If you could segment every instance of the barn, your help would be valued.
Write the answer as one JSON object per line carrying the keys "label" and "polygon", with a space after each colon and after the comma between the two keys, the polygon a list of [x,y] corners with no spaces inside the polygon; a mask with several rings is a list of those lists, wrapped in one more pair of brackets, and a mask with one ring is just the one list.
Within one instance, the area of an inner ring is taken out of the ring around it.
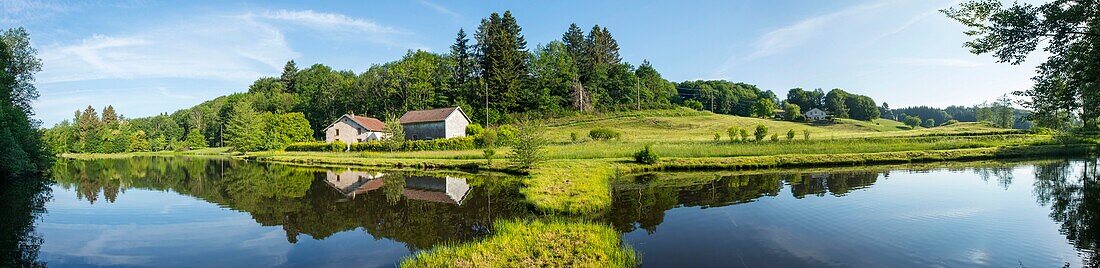
{"label": "barn", "polygon": [[458,107],[444,108],[425,110],[410,111],[401,116],[399,121],[404,130],[406,139],[411,140],[421,140],[440,139],[460,137],[464,137],[466,127],[470,124],[470,120],[466,114]]}

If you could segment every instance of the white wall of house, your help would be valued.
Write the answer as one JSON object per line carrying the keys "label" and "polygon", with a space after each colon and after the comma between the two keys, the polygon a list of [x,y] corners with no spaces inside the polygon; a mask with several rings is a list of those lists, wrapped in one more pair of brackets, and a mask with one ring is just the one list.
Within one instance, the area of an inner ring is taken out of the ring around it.
{"label": "white wall of house", "polygon": [[469,122],[462,113],[457,110],[450,114],[445,121],[446,128],[445,131],[445,138],[449,138],[462,137],[466,136],[465,131],[469,123]]}
{"label": "white wall of house", "polygon": [[325,130],[326,136],[326,142],[334,142],[338,140],[345,143],[353,143],[358,142],[357,138],[361,132],[361,128],[348,117],[341,117],[340,120],[335,123]]}

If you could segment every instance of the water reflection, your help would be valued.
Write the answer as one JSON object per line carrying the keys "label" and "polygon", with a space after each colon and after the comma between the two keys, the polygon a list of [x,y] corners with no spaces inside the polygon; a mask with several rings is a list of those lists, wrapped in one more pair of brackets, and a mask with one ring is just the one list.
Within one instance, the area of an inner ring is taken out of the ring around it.
{"label": "water reflection", "polygon": [[40,248],[43,241],[39,233],[37,233],[35,224],[45,211],[45,204],[52,196],[46,180],[35,178],[4,178],[0,183],[0,267],[44,267],[45,263],[39,261],[38,257]]}
{"label": "water reflection", "polygon": [[[313,169],[221,159],[195,158],[137,158],[117,160],[61,161],[53,168],[54,178],[60,187],[70,190],[88,204],[113,203],[127,192],[135,189],[165,191],[164,195],[178,194],[192,197],[246,214],[261,226],[280,226],[289,244],[299,243],[303,234],[314,240],[323,240],[341,232],[362,230],[376,239],[385,239],[402,243],[409,250],[391,259],[390,264],[395,263],[400,256],[442,243],[455,243],[473,240],[488,234],[494,219],[525,217],[530,211],[518,193],[519,181],[514,178],[498,176],[491,177],[467,174],[461,176],[420,174],[404,172],[380,172],[343,169],[331,170]],[[193,247],[203,248],[203,241],[189,241]],[[86,213],[96,214],[97,210],[89,208]],[[368,251],[372,248],[344,249]],[[339,245],[321,244],[326,248]],[[141,219],[134,219],[141,226]]]}
{"label": "water reflection", "polygon": [[[613,183],[613,207],[608,221],[647,257],[643,266],[670,266],[674,257],[684,265],[717,265],[730,262],[763,265],[780,262],[793,266],[879,266],[883,265],[982,266],[1100,266],[1100,185],[1097,180],[1097,160],[1047,160],[1022,163],[975,163],[979,167],[923,168],[804,171],[795,170],[748,173],[656,173],[624,178]],[[865,247],[874,248],[875,254],[848,255]],[[683,246],[691,244],[698,250],[684,251]],[[1022,188],[1010,186],[1021,181],[1027,182]],[[1033,207],[1050,213],[1032,213]],[[1060,249],[1072,244],[1068,254]]]}

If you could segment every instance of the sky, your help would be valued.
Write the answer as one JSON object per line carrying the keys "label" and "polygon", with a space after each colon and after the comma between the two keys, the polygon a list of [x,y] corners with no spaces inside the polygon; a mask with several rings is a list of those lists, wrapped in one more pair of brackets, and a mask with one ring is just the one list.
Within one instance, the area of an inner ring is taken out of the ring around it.
{"label": "sky", "polygon": [[127,117],[149,116],[185,108],[222,95],[244,91],[257,77],[278,76],[286,60],[295,60],[301,69],[316,63],[361,73],[372,65],[397,60],[411,49],[446,53],[460,27],[472,34],[481,19],[493,12],[512,11],[531,49],[559,38],[572,22],[587,30],[596,24],[608,28],[619,45],[623,59],[636,65],[647,59],[670,81],[718,79],[755,84],[782,97],[791,87],[837,89],[868,95],[893,107],[972,105],[1030,87],[1035,65],[1046,57],[1038,53],[1021,65],[1000,64],[990,55],[972,55],[962,44],[970,39],[962,33],[966,29],[937,11],[955,5],[958,1],[906,0],[759,1],[753,0],[697,1],[458,1],[429,0],[364,2],[266,1],[36,1],[0,0],[0,28],[26,27],[44,65],[35,82],[41,96],[34,105],[37,117],[46,127],[72,117],[74,111],[90,105],[100,109],[110,104]]}

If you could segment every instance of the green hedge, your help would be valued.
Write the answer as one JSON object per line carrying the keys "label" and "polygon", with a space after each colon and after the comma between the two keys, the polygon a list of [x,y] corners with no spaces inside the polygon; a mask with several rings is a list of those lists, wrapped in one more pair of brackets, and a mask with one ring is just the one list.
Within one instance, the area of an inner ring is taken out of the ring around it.
{"label": "green hedge", "polygon": [[[426,151],[449,150],[471,150],[477,148],[473,137],[460,137],[458,138],[444,139],[424,140],[406,141],[402,147],[401,151]],[[338,152],[344,151],[347,146],[341,142],[328,143],[322,142],[303,142],[289,145],[285,150],[290,151]],[[389,151],[383,142],[376,140],[351,144],[350,151],[361,152],[365,151],[374,152]]]}

